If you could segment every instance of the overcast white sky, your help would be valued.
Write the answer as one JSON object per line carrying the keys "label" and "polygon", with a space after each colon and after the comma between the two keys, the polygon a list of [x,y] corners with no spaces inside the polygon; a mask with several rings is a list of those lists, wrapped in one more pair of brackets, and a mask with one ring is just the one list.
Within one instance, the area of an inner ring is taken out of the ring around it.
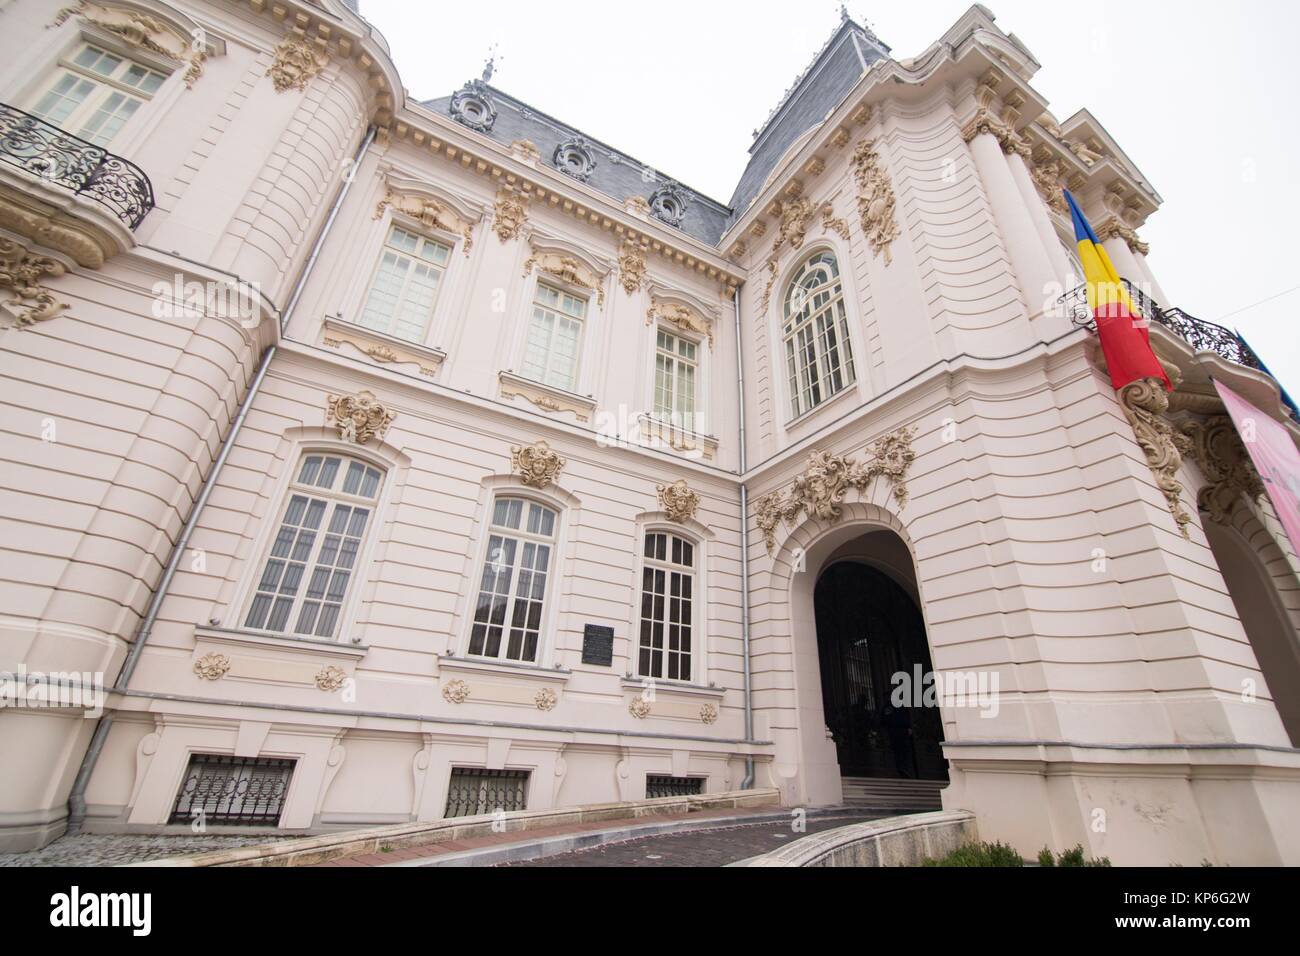
{"label": "overcast white sky", "polygon": [[[1141,232],[1152,248],[1150,261],[1170,302],[1195,316],[1238,328],[1300,402],[1300,128],[1295,101],[1300,91],[1300,4],[1290,0],[1236,0],[1232,3],[1143,0],[990,0],[1000,28],[1018,36],[1044,65],[1033,82],[1062,120],[1083,106],[1093,111],[1166,201]],[[490,46],[497,46],[498,64],[493,84],[720,201],[727,202],[746,162],[751,135],[835,29],[840,4],[831,0],[657,0],[653,3],[606,0],[435,2],[361,0],[361,11],[387,38],[406,87],[420,100],[446,95],[480,74]],[[899,59],[928,48],[971,5],[963,0],[912,2],[853,0],[846,6],[858,22],[866,21]]]}

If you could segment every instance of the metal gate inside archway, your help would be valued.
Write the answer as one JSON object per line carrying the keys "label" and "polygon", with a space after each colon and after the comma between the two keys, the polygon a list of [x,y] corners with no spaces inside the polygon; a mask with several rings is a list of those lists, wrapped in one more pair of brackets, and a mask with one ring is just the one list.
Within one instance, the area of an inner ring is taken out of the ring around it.
{"label": "metal gate inside archway", "polygon": [[814,594],[818,646],[825,719],[836,746],[841,775],[848,777],[902,778],[947,781],[947,763],[942,754],[942,723],[938,706],[924,706],[924,688],[915,686],[919,677],[930,674],[932,667],[923,617],[910,595],[888,575],[865,564],[846,561],[829,566],[820,576]]}

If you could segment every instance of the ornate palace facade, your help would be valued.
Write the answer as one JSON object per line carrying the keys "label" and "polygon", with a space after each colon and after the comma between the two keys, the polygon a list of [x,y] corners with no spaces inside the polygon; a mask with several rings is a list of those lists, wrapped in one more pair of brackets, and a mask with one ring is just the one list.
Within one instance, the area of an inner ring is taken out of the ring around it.
{"label": "ornate palace facade", "polygon": [[[708,198],[479,79],[439,100],[409,98],[381,36],[347,2],[302,0],[6,0],[0,3],[0,348],[4,624],[0,666],[30,689],[109,684],[101,713],[24,698],[0,711],[0,846],[37,847],[66,830],[152,832],[191,826],[275,826],[293,832],[764,786],[790,806],[833,804],[878,781],[929,781],[945,807],[974,810],[982,834],[1026,851],[1081,844],[1120,863],[1298,863],[1300,567],[1213,391],[1211,373],[1299,434],[1273,380],[1235,336],[1167,307],[1137,232],[1161,200],[1139,169],[1088,111],[1058,121],[1031,83],[1039,63],[979,5],[921,54],[904,60],[847,16],[756,135],[749,164],[729,204]],[[1117,266],[1148,297],[1153,341],[1178,390],[1110,389],[1092,330],[1075,322],[1077,274],[1060,186],[1079,196]],[[898,677],[935,675],[946,693],[917,707],[889,702]]]}

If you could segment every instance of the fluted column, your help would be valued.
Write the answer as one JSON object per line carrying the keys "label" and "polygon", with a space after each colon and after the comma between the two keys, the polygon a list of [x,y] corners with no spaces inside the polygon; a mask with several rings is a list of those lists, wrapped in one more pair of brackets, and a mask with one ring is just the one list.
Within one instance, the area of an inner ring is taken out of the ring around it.
{"label": "fluted column", "polygon": [[1046,204],[1039,192],[1030,170],[1030,160],[1020,153],[1007,158],[1014,179],[1036,228],[1057,280],[1064,284],[1071,271],[1070,263],[1061,244],[1061,239],[1051,221]]}

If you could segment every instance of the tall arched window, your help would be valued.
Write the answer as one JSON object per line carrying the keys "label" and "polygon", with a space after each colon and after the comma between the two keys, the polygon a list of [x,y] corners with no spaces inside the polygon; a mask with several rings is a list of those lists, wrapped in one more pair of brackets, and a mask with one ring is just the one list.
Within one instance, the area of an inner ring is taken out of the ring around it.
{"label": "tall arched window", "polygon": [[695,545],[684,538],[663,531],[652,531],[645,534],[637,671],[638,676],[685,681],[691,681],[695,617]]}
{"label": "tall arched window", "polygon": [[272,541],[245,620],[245,627],[307,637],[333,639],[338,637],[340,612],[358,570],[357,562],[371,525],[384,473],[370,464],[342,454],[315,452],[302,455],[298,473],[287,492],[277,533]]}
{"label": "tall arched window", "polygon": [[809,258],[791,280],[784,299],[783,331],[791,405],[791,418],[797,418],[853,383],[855,375],[841,281],[835,256],[830,251],[822,251]]}
{"label": "tall arched window", "polygon": [[536,663],[542,626],[543,610],[558,519],[556,511],[535,502],[515,497],[498,497],[493,504],[489,536],[484,556],[468,650],[469,655]]}

